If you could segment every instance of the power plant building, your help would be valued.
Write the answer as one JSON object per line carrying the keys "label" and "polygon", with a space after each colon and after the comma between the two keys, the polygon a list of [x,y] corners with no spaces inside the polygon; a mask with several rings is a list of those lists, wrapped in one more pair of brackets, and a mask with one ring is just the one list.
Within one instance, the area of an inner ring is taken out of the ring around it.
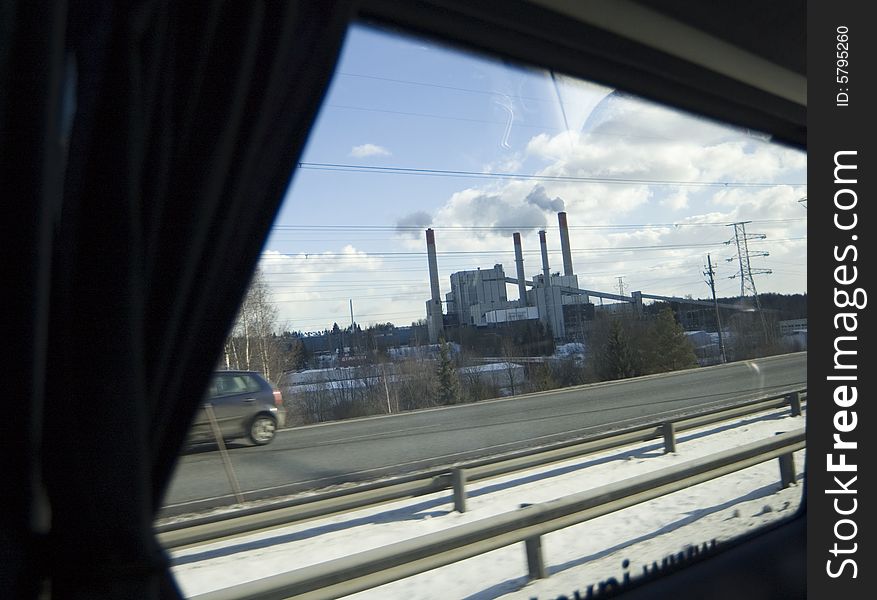
{"label": "power plant building", "polygon": [[488,324],[494,324],[518,321],[527,320],[535,320],[539,318],[538,308],[534,306],[524,306],[522,307],[516,307],[493,310],[485,313],[485,319]]}
{"label": "power plant building", "polygon": [[503,309],[509,306],[506,287],[506,277],[502,265],[498,264],[491,269],[483,269],[455,272],[450,276],[451,290],[446,296],[446,311],[449,316],[455,316],[454,323],[464,325],[487,325],[486,313],[499,309]]}
{"label": "power plant building", "polygon": [[[520,233],[513,234],[517,278],[507,277],[501,264],[497,264],[491,269],[480,269],[456,272],[450,275],[451,291],[445,295],[444,312],[441,306],[434,234],[432,229],[426,230],[430,277],[431,298],[427,303],[427,318],[430,340],[433,344],[439,339],[446,326],[489,326],[516,321],[537,319],[553,332],[554,338],[563,338],[581,331],[583,322],[593,319],[594,305],[590,303],[587,292],[579,289],[578,278],[573,271],[566,215],[563,211],[558,216],[564,272],[552,274],[549,267],[545,230],[539,232],[542,263],[542,272],[525,281]],[[507,284],[517,285],[519,298],[510,302],[507,296]]]}

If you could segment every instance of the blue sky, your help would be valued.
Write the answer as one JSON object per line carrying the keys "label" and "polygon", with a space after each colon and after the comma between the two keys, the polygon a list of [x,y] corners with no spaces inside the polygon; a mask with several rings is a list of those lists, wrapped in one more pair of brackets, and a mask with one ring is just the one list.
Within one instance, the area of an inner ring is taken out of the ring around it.
{"label": "blue sky", "polygon": [[[746,220],[748,232],[767,234],[767,239],[753,242],[749,250],[769,252],[771,256],[752,258],[753,267],[771,269],[774,273],[755,278],[759,291],[806,292],[806,208],[797,200],[806,195],[806,155],[767,143],[761,135],[721,126],[643,102],[603,87],[452,50],[432,42],[357,26],[348,35],[339,65],[316,125],[264,251],[262,266],[274,291],[284,328],[308,331],[349,324],[351,299],[357,323],[391,322],[404,326],[422,317],[429,291],[423,229],[429,225],[436,230],[442,293],[449,291],[448,276],[455,271],[502,264],[513,275],[512,231],[522,232],[527,278],[539,272],[537,230],[547,229],[552,270],[561,270],[556,210],[568,212],[575,267],[582,287],[614,292],[621,276],[627,291],[706,297],[709,291],[701,276],[708,252],[717,266],[717,293],[730,296],[739,293],[739,279],[729,279],[735,272],[735,247],[723,244],[734,235],[728,223]],[[510,285],[509,298],[518,296]]]}

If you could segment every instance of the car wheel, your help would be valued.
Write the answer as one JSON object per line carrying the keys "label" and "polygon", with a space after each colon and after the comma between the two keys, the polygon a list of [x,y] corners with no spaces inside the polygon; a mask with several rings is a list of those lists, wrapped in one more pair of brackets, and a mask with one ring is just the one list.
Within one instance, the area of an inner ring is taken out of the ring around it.
{"label": "car wheel", "polygon": [[250,425],[249,437],[250,441],[257,445],[265,445],[272,441],[275,435],[276,427],[276,422],[272,417],[264,415],[257,415]]}

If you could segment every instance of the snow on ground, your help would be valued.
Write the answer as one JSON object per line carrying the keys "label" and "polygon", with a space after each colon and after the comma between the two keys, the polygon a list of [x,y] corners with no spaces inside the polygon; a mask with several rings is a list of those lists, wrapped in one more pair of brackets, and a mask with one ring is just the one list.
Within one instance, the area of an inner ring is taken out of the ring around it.
{"label": "snow on ground", "polygon": [[[664,455],[661,440],[634,445],[468,485],[467,513],[453,513],[450,492],[443,492],[280,528],[269,531],[173,552],[173,572],[184,594],[190,596],[341,557],[517,509],[523,503],[542,502],[687,461],[804,426],[804,417],[789,417],[786,408],[677,435],[677,453]],[[549,578],[528,583],[524,544],[520,543],[351,596],[355,600],[416,599],[546,599],[585,591],[588,586],[612,576],[620,580],[626,570],[637,577],[645,564],[714,539],[720,542],[793,514],[801,503],[804,450],[794,454],[799,484],[780,490],[778,460],[772,461],[544,536],[541,542]],[[628,569],[621,568],[625,558],[631,562]]]}

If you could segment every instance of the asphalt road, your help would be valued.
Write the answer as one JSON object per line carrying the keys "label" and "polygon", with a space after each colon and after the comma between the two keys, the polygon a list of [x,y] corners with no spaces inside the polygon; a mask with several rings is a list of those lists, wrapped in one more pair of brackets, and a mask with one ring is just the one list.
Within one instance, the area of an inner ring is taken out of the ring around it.
{"label": "asphalt road", "polygon": [[[479,403],[282,430],[270,445],[259,447],[231,443],[229,453],[237,479],[249,498],[269,497],[348,482],[372,480],[385,476],[445,465],[470,458],[498,454],[518,448],[580,437],[624,426],[650,422],[667,416],[687,413],[789,389],[806,387],[806,352],[698,369],[591,385]],[[232,490],[216,446],[185,453],[180,459],[165,504],[165,514],[177,514],[233,502]]]}

